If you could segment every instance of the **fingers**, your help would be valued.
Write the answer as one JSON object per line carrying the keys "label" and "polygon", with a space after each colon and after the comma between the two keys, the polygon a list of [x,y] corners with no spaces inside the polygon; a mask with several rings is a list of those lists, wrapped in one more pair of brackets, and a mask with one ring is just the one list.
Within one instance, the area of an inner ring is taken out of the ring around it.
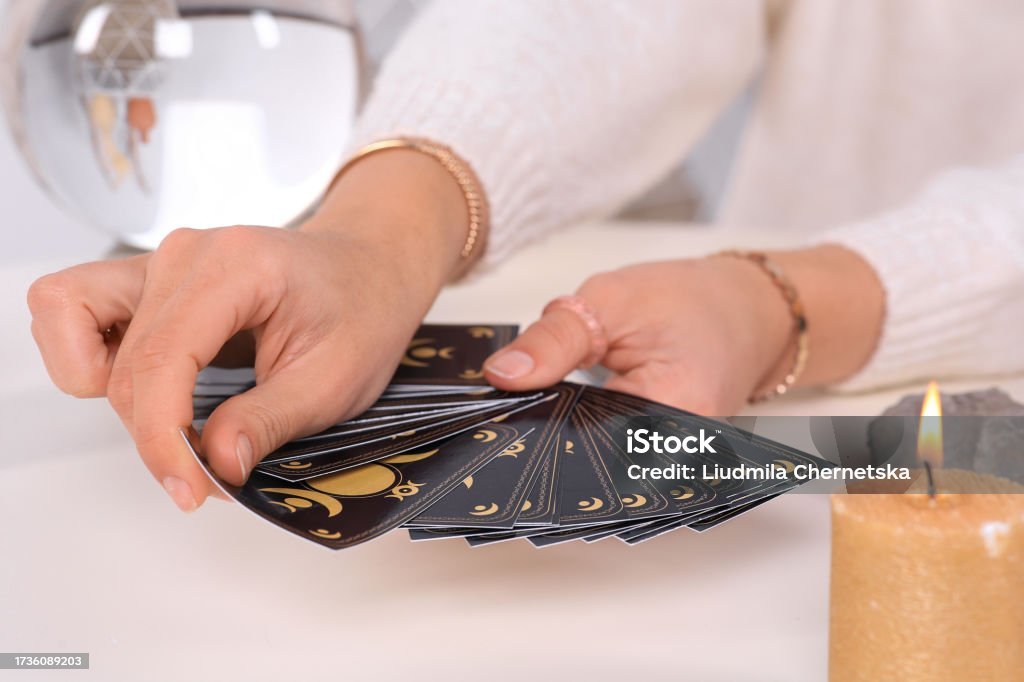
{"label": "fingers", "polygon": [[218,475],[235,485],[241,485],[257,463],[280,446],[298,436],[318,432],[336,423],[355,407],[351,395],[340,382],[325,381],[325,368],[333,368],[335,376],[351,376],[355,373],[339,368],[337,359],[325,356],[328,349],[325,345],[245,392],[231,398],[216,408],[204,426],[202,437],[203,452]]}
{"label": "fingers", "polygon": [[581,363],[591,352],[591,332],[579,315],[565,308],[557,307],[551,309],[506,347],[491,356],[484,365],[484,371],[487,378],[493,385],[504,390],[527,390],[550,385],[559,381]]}
{"label": "fingers", "polygon": [[32,333],[52,381],[60,390],[77,397],[97,397],[105,394],[113,362],[117,338],[103,332],[128,324],[141,295],[147,256],[137,256],[123,260],[85,264],[40,278],[29,289],[28,302],[32,315]]}
{"label": "fingers", "polygon": [[200,236],[199,231],[183,228],[170,233],[146,262],[141,293],[130,324],[124,334],[111,368],[106,393],[109,402],[128,430],[135,436],[134,400],[132,361],[137,343],[153,329],[153,322],[169,298],[182,290],[189,280],[192,264],[198,255],[196,248]]}
{"label": "fingers", "polygon": [[203,364],[203,347],[189,348],[173,337],[153,334],[140,339],[132,355],[131,368],[132,431],[139,453],[147,467],[182,511],[192,511],[199,506],[212,489],[211,483],[180,437],[180,428],[191,424],[193,415],[191,397],[198,371]]}
{"label": "fingers", "polygon": [[235,286],[234,280],[230,285],[185,286],[166,300],[161,308],[145,320],[141,310],[134,323],[143,325],[130,347],[122,351],[127,354],[125,371],[130,373],[131,426],[140,455],[152,473],[182,510],[191,511],[199,506],[212,489],[210,481],[181,439],[180,429],[192,423],[192,395],[199,370],[207,365],[240,327],[264,322],[255,315],[259,307],[258,298],[252,288]]}

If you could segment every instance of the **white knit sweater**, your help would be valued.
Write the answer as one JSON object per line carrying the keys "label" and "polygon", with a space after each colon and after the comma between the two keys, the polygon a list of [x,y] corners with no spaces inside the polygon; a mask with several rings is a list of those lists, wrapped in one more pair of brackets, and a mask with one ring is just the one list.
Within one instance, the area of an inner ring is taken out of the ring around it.
{"label": "white knit sweater", "polygon": [[923,378],[1003,373],[1024,370],[1024,105],[1024,4],[1016,0],[779,0],[436,0],[414,23],[384,65],[355,137],[356,145],[394,135],[418,135],[444,142],[469,161],[480,175],[492,205],[493,228],[487,259],[494,263],[528,241],[562,225],[612,213],[669,171],[758,73],[762,80],[717,222],[808,231],[808,241],[838,242],[856,250],[876,268],[887,291],[887,317],[879,346],[869,364],[843,387],[866,388]]}

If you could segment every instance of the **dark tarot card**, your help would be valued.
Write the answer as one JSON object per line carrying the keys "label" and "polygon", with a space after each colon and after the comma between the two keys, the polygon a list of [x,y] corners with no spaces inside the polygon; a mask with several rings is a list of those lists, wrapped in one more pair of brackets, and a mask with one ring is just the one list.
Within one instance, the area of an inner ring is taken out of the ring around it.
{"label": "dark tarot card", "polygon": [[555,437],[555,443],[543,453],[536,475],[515,519],[515,527],[548,527],[557,519],[559,498],[557,488],[560,471],[561,453],[565,443],[561,433],[564,428],[564,423]]}
{"label": "dark tarot card", "polygon": [[[615,411],[602,403],[587,399],[591,395],[592,387],[587,387],[578,404],[581,411],[591,416],[594,433],[600,434],[604,446],[617,453],[630,466],[659,468],[663,470],[674,467],[678,462],[667,455],[629,453],[625,445],[627,436],[626,430],[629,423],[621,411]],[[709,483],[694,475],[691,479],[646,478],[646,482],[671,500],[674,506],[672,513],[691,515],[696,512],[713,509],[724,505],[727,500]]]}
{"label": "dark tarot card", "polygon": [[613,485],[619,495],[628,519],[643,519],[675,513],[677,509],[672,499],[669,485],[659,489],[654,483],[643,478],[629,476],[631,469],[636,463],[615,440],[600,427],[598,419],[582,406],[578,406],[577,413],[588,436],[598,449],[611,476]]}
{"label": "dark tarot card", "polygon": [[418,514],[513,443],[520,435],[514,428],[501,424],[488,425],[442,442],[429,451],[398,455],[353,469],[288,485],[256,470],[240,489],[221,481],[209,469],[186,434],[183,436],[199,462],[219,487],[248,509],[274,524],[302,537],[333,549],[340,549],[369,540],[394,528]]}
{"label": "dark tarot card", "polygon": [[499,456],[411,522],[413,526],[453,526],[510,529],[519,515],[546,453],[556,445],[557,437],[580,392],[580,387],[570,384],[559,384],[551,389],[552,395],[506,418],[501,422],[514,428],[524,436]]}
{"label": "dark tarot card", "polygon": [[[828,467],[835,466],[826,460],[760,437],[727,424],[631,396],[589,387],[581,399],[581,404],[604,410],[602,423],[619,434],[618,440],[624,442],[630,429],[637,433],[642,429],[683,440],[688,439],[692,444],[707,443],[708,447],[703,451],[664,453],[659,455],[692,472],[693,482],[702,481],[712,487],[716,494],[716,502],[729,503],[750,498],[758,494],[776,494],[780,486],[791,488],[802,483],[792,475],[795,466],[800,464]],[[736,474],[743,468],[744,476]]]}
{"label": "dark tarot card", "polygon": [[630,545],[638,544],[654,538],[677,529],[685,527],[687,523],[686,519],[666,519],[641,527],[620,532],[615,536],[619,539]]}
{"label": "dark tarot card", "polygon": [[612,477],[603,459],[598,446],[587,431],[580,416],[574,413],[564,427],[562,436],[561,467],[558,484],[559,506],[557,525],[562,527],[600,523],[623,519],[627,515],[622,501],[612,482]]}
{"label": "dark tarot card", "polygon": [[703,532],[741,515],[783,494],[782,492],[776,492],[756,499],[747,503],[738,505],[714,516],[702,518],[701,520],[695,522],[691,521],[686,523],[687,527],[698,532]]}
{"label": "dark tarot card", "polygon": [[403,356],[391,383],[405,386],[431,384],[448,386],[459,385],[486,385],[482,370],[484,360],[514,339],[519,329],[514,325],[439,325],[427,324],[420,327]]}
{"label": "dark tarot card", "polygon": [[526,400],[539,394],[538,392],[513,393],[489,390],[474,390],[455,393],[438,393],[407,398],[404,394],[393,394],[382,398],[367,409],[364,416],[378,414],[399,412],[409,414],[413,414],[433,409],[444,408],[467,407],[489,403],[512,403]]}
{"label": "dark tarot card", "polygon": [[[484,412],[456,418],[421,429],[396,426],[387,437],[379,437],[369,442],[349,443],[339,446],[332,440],[315,447],[304,447],[296,454],[269,462],[265,461],[256,468],[261,472],[289,481],[298,481],[335,472],[415,449],[432,447],[439,441],[475,427],[507,412],[507,407],[496,407]],[[287,451],[288,445],[277,452]],[[357,437],[361,434],[353,434],[347,438]]]}

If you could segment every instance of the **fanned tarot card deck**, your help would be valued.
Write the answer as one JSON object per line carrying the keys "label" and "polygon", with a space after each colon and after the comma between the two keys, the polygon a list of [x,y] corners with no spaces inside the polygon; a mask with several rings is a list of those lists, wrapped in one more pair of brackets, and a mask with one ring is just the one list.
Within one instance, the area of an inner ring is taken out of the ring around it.
{"label": "fanned tarot card deck", "polygon": [[[798,465],[830,467],[834,464],[710,419],[625,394],[566,382],[534,392],[508,393],[487,386],[481,368],[486,358],[514,338],[517,327],[505,325],[424,325],[412,341],[387,390],[367,412],[323,432],[294,440],[262,460],[243,487],[233,487],[215,476],[198,452],[194,436],[186,440],[215,483],[243,506],[281,528],[332,549],[342,549],[374,538],[396,528],[406,528],[413,540],[462,538],[473,547],[523,537],[538,547],[579,539],[589,542],[614,537],[633,545],[683,526],[701,533],[801,484],[792,473]],[[254,385],[253,370],[209,368],[200,375],[193,400],[197,429],[220,402]],[[682,447],[672,451],[634,444],[633,436],[655,434]],[[769,476],[742,479],[714,475],[741,466],[773,473]]]}

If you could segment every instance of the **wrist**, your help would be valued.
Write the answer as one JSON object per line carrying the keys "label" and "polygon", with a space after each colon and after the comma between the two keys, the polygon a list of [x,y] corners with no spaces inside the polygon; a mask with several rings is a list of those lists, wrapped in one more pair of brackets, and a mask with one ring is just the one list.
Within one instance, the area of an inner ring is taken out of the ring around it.
{"label": "wrist", "polygon": [[461,265],[461,254],[469,227],[465,197],[458,183],[437,159],[415,150],[398,148],[379,152],[360,159],[340,176],[314,215],[299,228],[304,232],[340,235],[368,247],[406,274],[421,287],[428,287],[435,295]]}
{"label": "wrist", "polygon": [[716,254],[713,258],[734,288],[736,325],[744,344],[744,356],[749,359],[745,365],[749,371],[749,397],[763,393],[765,388],[775,387],[793,365],[794,339],[794,319],[788,303],[779,289],[762,267],[747,258]]}
{"label": "wrist", "polygon": [[[856,253],[836,245],[823,245],[799,250],[772,252],[764,254],[781,272],[781,282],[753,259],[715,256],[719,268],[724,268],[728,278],[738,289],[739,317],[745,321],[738,325],[750,341],[745,346],[759,392],[793,380],[786,377],[792,372],[798,386],[834,383],[849,378],[867,363],[879,341],[884,313],[884,290],[874,270]],[[811,351],[801,358],[798,317],[804,320],[806,332],[803,339]],[[786,291],[791,288],[795,290],[796,309]]]}
{"label": "wrist", "polygon": [[885,296],[883,287],[873,268],[859,255],[844,247],[828,244],[802,249],[767,254],[784,269],[798,291],[803,302],[809,330],[812,351],[800,384],[815,385],[834,383],[847,379],[861,369],[873,354],[880,338],[884,318]]}

